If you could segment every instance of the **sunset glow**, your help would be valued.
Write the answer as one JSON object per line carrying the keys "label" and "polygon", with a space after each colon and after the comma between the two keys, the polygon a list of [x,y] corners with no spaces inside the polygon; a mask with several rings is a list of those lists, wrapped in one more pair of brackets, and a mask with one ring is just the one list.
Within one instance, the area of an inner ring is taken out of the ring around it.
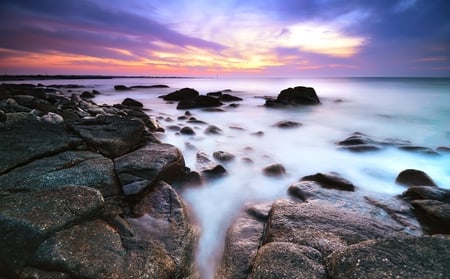
{"label": "sunset glow", "polygon": [[0,71],[5,74],[78,74],[167,75],[210,76],[218,73],[237,76],[244,74],[268,76],[362,76],[449,76],[450,58],[450,19],[444,12],[449,5],[447,1],[380,1],[362,4],[357,1],[269,1],[262,3],[258,1],[223,1],[219,4],[201,0],[191,1],[137,1],[131,4],[119,1],[104,2],[92,0],[55,2],[48,0],[36,2],[7,0],[0,3],[1,13]]}

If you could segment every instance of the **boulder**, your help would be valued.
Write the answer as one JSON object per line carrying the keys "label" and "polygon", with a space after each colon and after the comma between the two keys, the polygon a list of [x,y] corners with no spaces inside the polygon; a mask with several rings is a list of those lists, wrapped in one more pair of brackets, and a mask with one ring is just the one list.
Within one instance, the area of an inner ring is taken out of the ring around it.
{"label": "boulder", "polygon": [[328,278],[324,267],[322,263],[322,254],[318,251],[310,247],[303,246],[285,242],[272,242],[260,248],[253,264],[253,267],[251,273],[247,278],[252,279],[267,278],[267,279],[290,278],[319,278],[324,279]]}
{"label": "boulder", "polygon": [[204,131],[205,134],[208,135],[216,135],[221,134],[223,133],[222,129],[221,129],[218,127],[214,125],[209,125]]}
{"label": "boulder", "polygon": [[209,158],[207,154],[201,151],[198,151],[196,155],[196,167],[197,169],[205,178],[210,179],[217,178],[226,175],[227,173],[226,169],[221,165],[214,162]]}
{"label": "boulder", "polygon": [[240,101],[244,100],[242,98],[228,94],[222,94],[219,99],[221,100],[219,101],[225,102],[229,102]]}
{"label": "boulder", "polygon": [[213,157],[217,160],[223,162],[227,162],[231,161],[235,159],[235,155],[232,154],[228,152],[224,151],[217,151],[213,153]]}
{"label": "boulder", "polygon": [[66,151],[53,156],[45,157],[16,168],[5,174],[0,176],[0,191],[16,192],[19,191],[37,191],[50,188],[58,188],[67,185],[71,185],[88,186],[99,190],[105,197],[119,193],[120,191],[115,174],[112,160],[95,153],[88,151]]}
{"label": "boulder", "polygon": [[423,224],[424,230],[432,234],[440,233],[441,234],[450,234],[450,204],[435,200],[415,200],[411,202],[411,203],[415,210],[417,216],[419,220]]}
{"label": "boulder", "polygon": [[265,105],[269,107],[277,106],[296,105],[316,105],[320,104],[320,100],[315,91],[314,88],[301,86],[296,86],[298,87],[283,89],[279,94],[276,99],[267,99]]}
{"label": "boulder", "polygon": [[115,85],[114,88],[116,91],[124,91],[131,90],[131,88],[124,85]]}
{"label": "boulder", "polygon": [[286,174],[286,171],[283,165],[281,164],[273,164],[263,168],[263,174],[267,176],[273,177],[277,177],[282,176]]}
{"label": "boulder", "polygon": [[337,251],[328,256],[326,260],[326,266],[329,277],[338,279],[375,278],[448,278],[449,272],[450,252],[450,239],[445,237],[411,237],[405,238],[390,237],[383,239],[365,241],[348,247],[341,251]]}
{"label": "boulder", "polygon": [[406,191],[402,193],[401,197],[410,200],[423,200],[421,199],[430,200],[435,200],[447,203],[450,203],[450,190],[440,188],[436,187],[422,186],[410,186]]}
{"label": "boulder", "polygon": [[348,191],[354,191],[355,187],[351,182],[343,178],[337,174],[335,173],[317,173],[313,175],[304,176],[301,180],[302,181],[314,181],[318,183],[324,188],[334,189]]}
{"label": "boulder", "polygon": [[156,84],[154,85],[138,85],[132,86],[129,88],[136,89],[145,89],[162,88],[169,88],[169,86],[168,85],[160,84]]}
{"label": "boulder", "polygon": [[56,189],[51,189],[35,192],[20,192],[8,194],[2,194],[0,198],[0,276],[16,277],[23,267],[25,263],[43,241],[53,233],[73,224],[100,215],[104,202],[101,194],[96,190],[91,188],[78,186],[69,186]]}
{"label": "boulder", "polygon": [[272,125],[272,126],[285,129],[294,128],[300,127],[302,124],[298,122],[294,121],[290,121],[284,120],[285,121],[280,121]]}
{"label": "boulder", "polygon": [[92,92],[84,91],[80,96],[80,98],[86,99],[90,99],[95,98],[95,94]]}
{"label": "boulder", "polygon": [[397,183],[401,185],[408,186],[437,186],[431,178],[424,172],[420,170],[411,169],[408,169],[401,171],[398,175],[395,181]]}
{"label": "boulder", "polygon": [[194,99],[199,96],[199,92],[194,89],[188,88],[184,88],[173,92],[166,95],[161,96],[159,97],[166,101],[176,101],[189,100]]}
{"label": "boulder", "polygon": [[187,278],[191,273],[194,262],[194,249],[196,238],[196,233],[194,228],[190,223],[186,208],[182,199],[170,185],[162,181],[156,181],[152,188],[133,208],[133,213],[139,218],[129,218],[128,220],[132,226],[138,239],[150,242],[159,242],[174,262],[176,270],[173,278]]}
{"label": "boulder", "polygon": [[172,145],[166,144],[151,143],[139,149],[124,155],[115,159],[115,169],[123,188],[127,188],[130,183],[141,182],[144,184],[151,184],[159,180],[163,180],[169,183],[171,183],[183,178],[185,174],[185,167],[184,158],[179,149]]}
{"label": "boulder", "polygon": [[87,144],[93,149],[101,153],[106,157],[113,158],[120,156],[137,148],[141,141],[144,131],[144,124],[139,120],[116,116],[101,116],[91,119],[83,119],[67,126],[87,142]]}
{"label": "boulder", "polygon": [[195,135],[195,131],[190,127],[188,126],[184,126],[186,127],[181,128],[179,132],[181,133],[179,134],[188,135]]}
{"label": "boulder", "polygon": [[338,148],[346,150],[355,152],[359,152],[376,151],[381,149],[382,147],[378,142],[366,135],[358,132],[355,132],[350,136],[346,138],[343,140],[337,142],[336,144]]}
{"label": "boulder", "polygon": [[57,125],[36,121],[29,120],[20,121],[8,127],[0,127],[0,159],[0,174],[4,173],[18,166],[31,162],[35,159],[54,155],[60,152],[74,148],[82,144],[82,139],[71,134],[61,125]]}
{"label": "boulder", "polygon": [[180,101],[177,106],[177,109],[183,109],[202,108],[206,108],[222,106],[223,104],[221,101],[216,98],[208,96],[201,95],[191,99],[185,99]]}
{"label": "boulder", "polygon": [[125,98],[122,102],[121,104],[125,106],[141,108],[143,108],[143,104],[140,102],[131,98]]}

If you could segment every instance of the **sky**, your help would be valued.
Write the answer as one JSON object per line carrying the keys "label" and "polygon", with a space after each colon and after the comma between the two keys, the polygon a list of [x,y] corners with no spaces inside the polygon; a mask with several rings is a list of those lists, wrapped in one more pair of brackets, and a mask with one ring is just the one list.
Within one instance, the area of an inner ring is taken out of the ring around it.
{"label": "sky", "polygon": [[450,0],[444,0],[245,0],[102,0],[1,0],[0,5],[0,74],[91,74],[114,75],[177,76],[250,76],[273,77],[341,76],[399,76],[450,77]]}

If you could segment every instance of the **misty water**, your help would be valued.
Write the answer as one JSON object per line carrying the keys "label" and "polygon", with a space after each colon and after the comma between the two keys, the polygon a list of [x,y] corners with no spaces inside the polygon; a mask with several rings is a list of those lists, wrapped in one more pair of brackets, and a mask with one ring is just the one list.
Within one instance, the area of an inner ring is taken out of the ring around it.
{"label": "misty water", "polygon": [[[123,79],[67,81],[61,80],[40,82],[44,84],[59,84],[76,83],[91,86],[103,93],[93,100],[99,104],[110,104],[121,103],[124,98],[131,97],[143,103],[150,116],[157,118],[164,128],[170,125],[191,126],[197,133],[193,136],[182,135],[168,129],[157,136],[164,142],[173,144],[183,151],[187,167],[196,170],[195,154],[199,151],[205,151],[211,158],[214,151],[226,151],[235,155],[236,159],[223,165],[230,174],[201,187],[189,188],[181,193],[199,223],[201,234],[197,255],[197,263],[204,278],[212,278],[217,261],[220,257],[227,228],[244,204],[263,201],[269,202],[286,195],[287,187],[304,176],[320,172],[336,172],[356,185],[360,191],[374,191],[389,195],[401,193],[405,188],[395,184],[395,178],[400,171],[411,168],[423,170],[441,187],[450,189],[450,153],[433,156],[400,150],[394,147],[375,152],[353,153],[337,149],[334,143],[358,131],[380,140],[388,138],[407,140],[413,144],[434,149],[440,146],[450,147],[450,79],[379,78],[239,79]],[[177,110],[175,103],[168,103],[157,97],[184,87],[192,87],[202,94],[231,88],[231,94],[245,99],[234,108],[225,105],[222,112],[212,112],[199,109],[189,110],[195,118],[219,127],[224,133],[220,135],[205,135],[203,131],[208,125],[186,123],[177,117],[184,115],[185,110]],[[314,87],[321,101],[322,105],[281,109],[265,108],[263,96],[277,96],[280,90],[299,85]],[[275,163],[281,163],[286,169],[286,176],[279,178],[270,178],[263,175],[262,168]],[[114,91],[114,84],[135,85],[167,84],[171,88],[137,89],[130,91]],[[293,129],[281,129],[273,126],[277,121],[286,120],[301,122],[303,126]],[[262,130],[263,136],[253,135]],[[245,158],[251,159],[251,164]]]}

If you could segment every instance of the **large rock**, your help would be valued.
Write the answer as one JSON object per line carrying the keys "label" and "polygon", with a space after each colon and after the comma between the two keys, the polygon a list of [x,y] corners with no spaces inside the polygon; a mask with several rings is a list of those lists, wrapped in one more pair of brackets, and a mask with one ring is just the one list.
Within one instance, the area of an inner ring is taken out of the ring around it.
{"label": "large rock", "polygon": [[435,200],[415,200],[411,202],[411,203],[414,208],[417,215],[419,219],[423,224],[426,230],[433,234],[437,233],[446,234],[450,234],[450,204]]}
{"label": "large rock", "polygon": [[411,169],[407,169],[402,171],[398,174],[398,175],[395,181],[397,183],[406,186],[437,186],[431,178],[424,172],[420,170]]}
{"label": "large rock", "polygon": [[28,163],[36,159],[54,155],[60,152],[74,148],[82,144],[82,139],[71,134],[61,125],[56,125],[35,121],[26,120],[16,123],[9,127],[0,127],[0,174],[7,172],[18,166]]}
{"label": "large rock", "polygon": [[199,96],[199,92],[194,89],[188,88],[184,88],[173,92],[166,95],[160,96],[163,100],[170,101],[178,101],[194,99]]}
{"label": "large rock", "polygon": [[117,116],[102,116],[92,119],[84,119],[68,126],[85,140],[88,145],[95,150],[97,150],[105,156],[113,158],[117,157],[137,148],[138,145],[144,132],[144,125],[141,121]]}
{"label": "large rock", "polygon": [[327,271],[330,278],[342,279],[365,278],[369,279],[382,278],[415,278],[419,279],[428,278],[449,278],[450,270],[450,238],[428,237],[411,237],[409,238],[391,238],[376,240],[371,240],[352,245],[341,251],[337,251],[329,256],[326,261]]}
{"label": "large rock", "polygon": [[177,106],[177,109],[183,109],[202,108],[206,108],[222,106],[224,104],[218,99],[213,97],[201,95],[191,99],[181,100]]}
{"label": "large rock", "polygon": [[265,106],[269,106],[270,107],[274,106],[297,105],[315,105],[320,104],[320,100],[315,91],[314,88],[301,86],[296,86],[298,87],[283,89],[279,94],[276,99],[270,99],[266,100]]}
{"label": "large rock", "polygon": [[304,176],[301,180],[302,181],[314,181],[320,184],[323,188],[327,188],[348,191],[354,191],[355,187],[352,183],[339,175],[335,173],[317,173],[313,175]]}
{"label": "large rock", "polygon": [[443,202],[448,203],[450,204],[450,190],[436,187],[422,186],[411,186],[403,193],[402,193],[401,197],[411,200],[419,200],[424,199],[431,200],[435,200]]}
{"label": "large rock", "polygon": [[98,189],[105,196],[116,194],[120,191],[115,174],[112,160],[95,153],[87,151],[65,151],[54,156],[42,158],[20,167],[18,167],[4,175],[0,176],[0,191],[8,192],[19,191],[36,191],[51,188],[56,188],[68,185],[72,185],[87,186]]}
{"label": "large rock", "polygon": [[318,278],[325,279],[327,278],[325,268],[322,264],[322,254],[318,251],[310,247],[303,246],[285,242],[273,242],[263,246],[258,252],[258,253],[253,264],[252,272],[248,278],[253,279],[265,278],[269,279],[288,278],[310,278],[314,279]]}
{"label": "large rock", "polygon": [[[126,188],[128,184],[139,182],[143,185],[148,185],[159,180],[163,180],[169,183],[175,182],[183,177],[185,173],[185,165],[184,158],[180,150],[174,146],[167,144],[152,143],[147,145],[144,147],[122,156],[115,159],[115,168],[121,182],[122,186]],[[135,192],[139,193],[141,190]]]}
{"label": "large rock", "polygon": [[173,278],[184,278],[188,277],[192,270],[194,257],[193,256],[196,233],[189,220],[186,208],[183,201],[170,185],[162,181],[157,181],[152,188],[133,208],[133,213],[137,216],[141,216],[138,218],[132,218],[128,219],[134,229],[138,239],[150,242],[159,242],[168,254],[173,260],[176,267],[175,273]]}
{"label": "large rock", "polygon": [[68,186],[56,189],[52,189],[35,192],[20,192],[13,194],[3,194],[0,198],[0,275],[15,277],[22,268],[27,260],[35,251],[40,243],[44,240],[51,234],[64,228],[70,225],[99,215],[104,203],[102,196],[97,190],[91,188],[76,186]]}

